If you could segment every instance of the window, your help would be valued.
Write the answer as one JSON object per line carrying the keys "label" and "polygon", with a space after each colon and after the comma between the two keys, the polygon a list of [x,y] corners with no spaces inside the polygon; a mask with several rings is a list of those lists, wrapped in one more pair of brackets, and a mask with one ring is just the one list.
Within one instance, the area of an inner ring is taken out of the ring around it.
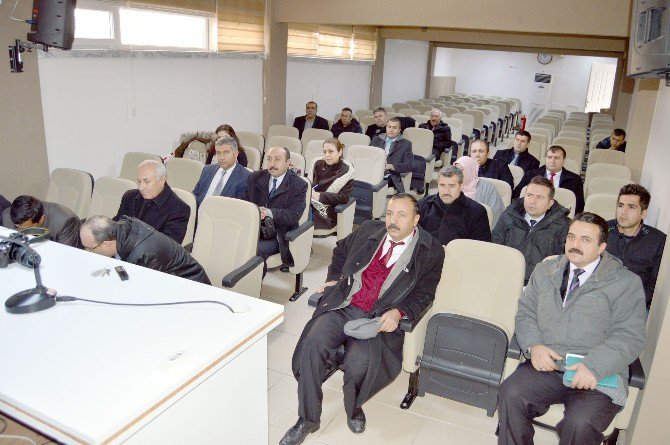
{"label": "window", "polygon": [[204,17],[137,9],[119,8],[121,41],[122,45],[186,48],[207,50],[208,46],[208,19]]}
{"label": "window", "polygon": [[288,30],[287,55],[294,56],[375,61],[377,31],[375,27],[295,24],[291,23]]}
{"label": "window", "polygon": [[75,8],[75,39],[114,39],[114,22],[112,11],[89,9],[85,9]]}

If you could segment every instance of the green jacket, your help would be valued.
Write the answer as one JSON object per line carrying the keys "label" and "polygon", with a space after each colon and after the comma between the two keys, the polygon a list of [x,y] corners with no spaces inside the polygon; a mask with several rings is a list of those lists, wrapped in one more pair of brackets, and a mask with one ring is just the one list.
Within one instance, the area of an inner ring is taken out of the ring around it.
{"label": "green jacket", "polygon": [[[624,382],[628,382],[628,367],[642,352],[645,342],[646,311],[644,290],[640,278],[625,268],[619,260],[605,251],[597,268],[587,281],[570,295],[564,308],[561,301],[560,289],[568,259],[563,255],[541,263],[537,265],[519,301],[515,330],[522,350],[537,344],[545,345],[564,357],[566,353],[585,355],[583,362],[598,380],[615,373],[620,374]],[[556,364],[563,370],[563,362]]]}

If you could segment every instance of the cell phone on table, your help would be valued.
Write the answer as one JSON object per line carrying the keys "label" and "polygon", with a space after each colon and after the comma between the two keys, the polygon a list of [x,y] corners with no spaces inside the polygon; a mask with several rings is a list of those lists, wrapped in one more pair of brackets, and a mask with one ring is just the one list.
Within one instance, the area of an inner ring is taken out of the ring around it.
{"label": "cell phone on table", "polygon": [[116,265],[115,270],[122,281],[125,281],[129,279],[129,275],[128,274],[123,266],[117,266]]}

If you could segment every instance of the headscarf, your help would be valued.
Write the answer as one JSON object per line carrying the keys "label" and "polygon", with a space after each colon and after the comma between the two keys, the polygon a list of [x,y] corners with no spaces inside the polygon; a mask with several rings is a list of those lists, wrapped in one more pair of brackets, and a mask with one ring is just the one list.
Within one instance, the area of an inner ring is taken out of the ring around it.
{"label": "headscarf", "polygon": [[454,164],[454,165],[458,164],[464,174],[464,179],[462,191],[466,196],[472,199],[475,199],[479,178],[477,173],[478,171],[478,166],[476,160],[468,156],[461,156]]}

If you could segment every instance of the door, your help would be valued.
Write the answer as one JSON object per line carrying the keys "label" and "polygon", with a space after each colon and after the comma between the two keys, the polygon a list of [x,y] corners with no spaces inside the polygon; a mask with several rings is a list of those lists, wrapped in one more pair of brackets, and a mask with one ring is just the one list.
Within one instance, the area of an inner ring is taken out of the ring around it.
{"label": "door", "polygon": [[616,67],[616,64],[611,64],[593,63],[591,71],[586,101],[585,112],[598,112],[603,108],[610,108],[613,90]]}

